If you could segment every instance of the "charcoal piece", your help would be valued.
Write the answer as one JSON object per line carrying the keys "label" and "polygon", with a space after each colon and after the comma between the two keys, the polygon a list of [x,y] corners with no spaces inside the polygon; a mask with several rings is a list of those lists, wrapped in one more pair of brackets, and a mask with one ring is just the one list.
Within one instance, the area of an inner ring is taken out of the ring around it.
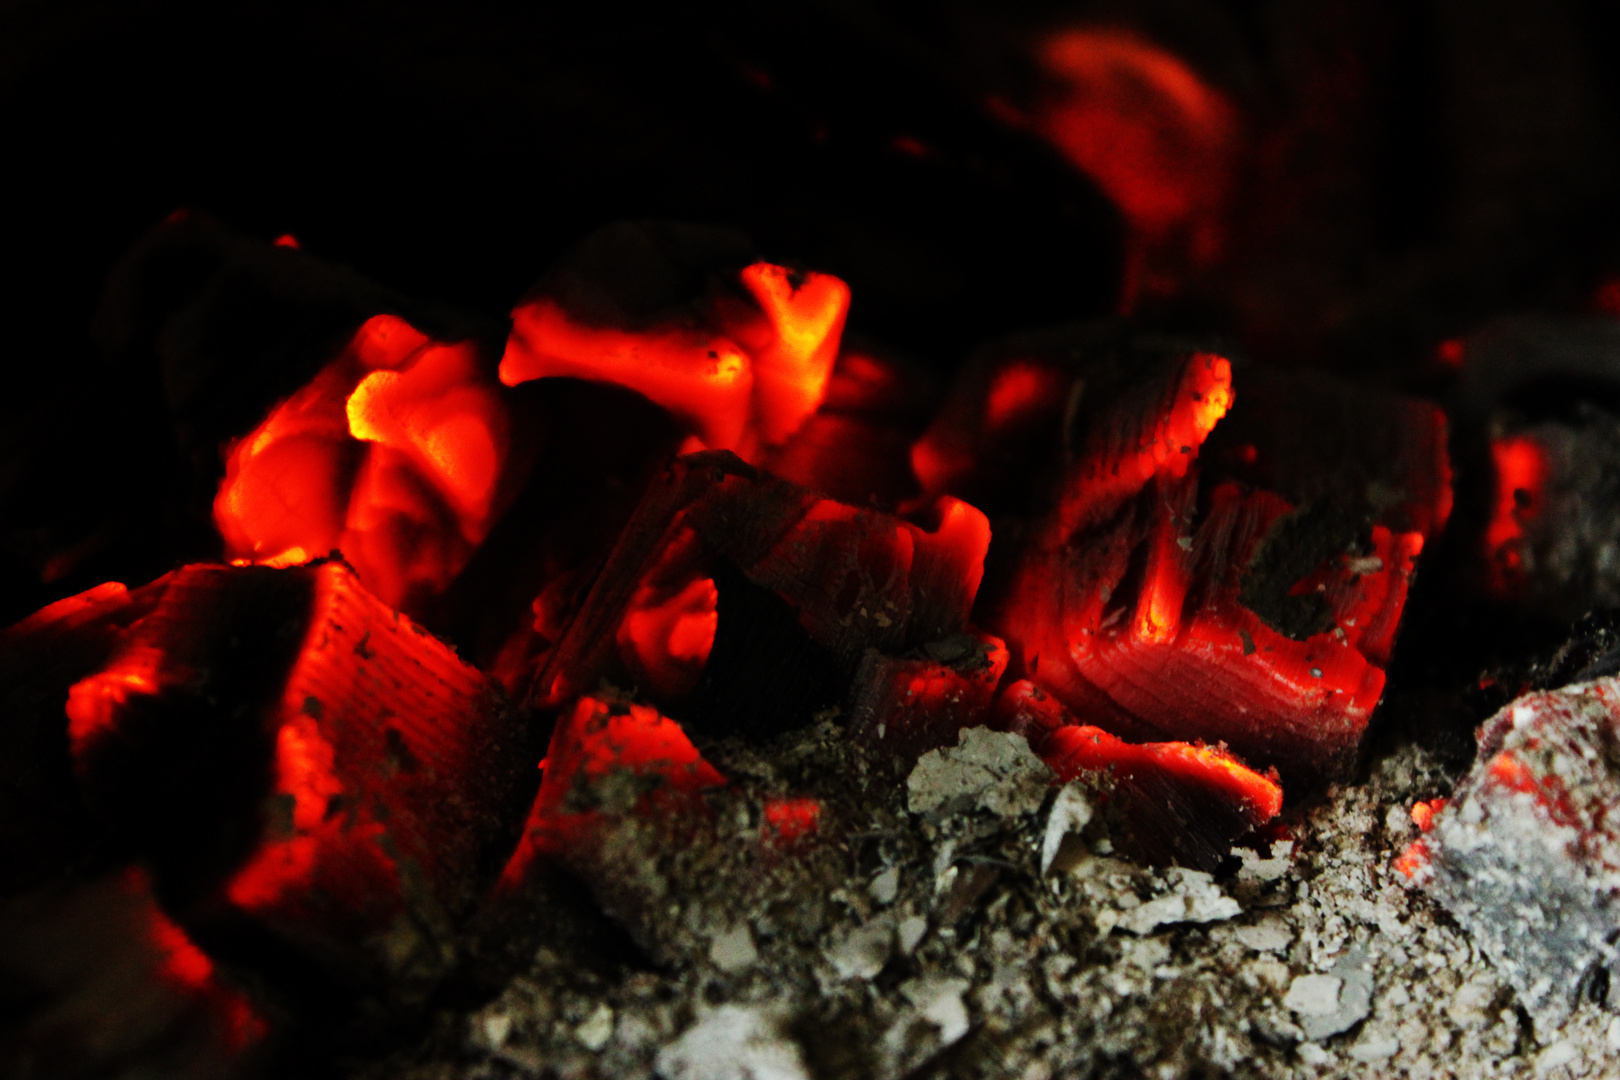
{"label": "charcoal piece", "polygon": [[912,462],[912,445],[929,421],[942,388],[925,370],[847,340],[832,371],[822,406],[789,441],[769,451],[760,464],[770,472],[842,502],[891,512],[920,493]]}
{"label": "charcoal piece", "polygon": [[713,550],[733,560],[754,582],[778,592],[795,607],[800,621],[812,638],[828,649],[843,672],[851,673],[869,647],[896,654],[963,631],[976,594],[990,537],[986,518],[970,505],[948,498],[936,505],[934,526],[926,529],[891,516],[834,502],[764,474],[753,479],[729,478],[693,504],[687,521]]}
{"label": "charcoal piece", "polygon": [[532,684],[529,701],[538,709],[552,711],[563,709],[620,671],[618,632],[645,575],[655,567],[667,548],[679,535],[687,508],[707,490],[735,473],[753,474],[751,470],[732,454],[722,452],[684,457],[662,467],[659,475],[649,484],[572,616],[568,618],[555,646],[546,653]]}
{"label": "charcoal piece", "polygon": [[167,586],[162,580],[132,592],[114,581],[54,603],[0,633],[0,779],[0,896],[10,895],[56,876],[94,851],[96,837],[75,778],[63,708],[71,686],[101,666],[119,644],[127,627],[149,613]]}
{"label": "charcoal piece", "polygon": [[1443,411],[1427,401],[1352,384],[1312,370],[1286,371],[1248,365],[1237,370],[1238,394],[1231,410],[1213,430],[1200,456],[1208,473],[1216,481],[1232,479],[1275,493],[1297,506],[1326,507],[1347,520],[1339,533],[1347,537],[1374,521],[1394,531],[1435,537],[1443,530],[1452,509],[1451,474],[1448,452],[1449,427]]}
{"label": "charcoal piece", "polygon": [[1458,342],[1460,366],[1449,404],[1459,426],[1459,446],[1475,479],[1463,492],[1470,560],[1460,569],[1453,587],[1464,600],[1480,596],[1550,622],[1571,622],[1593,607],[1620,603],[1620,580],[1610,539],[1616,524],[1612,508],[1620,491],[1620,322],[1611,317],[1523,316],[1494,320]]}
{"label": "charcoal piece", "polygon": [[799,429],[821,403],[836,357],[850,298],[848,286],[832,275],[759,261],[738,262],[749,251],[746,239],[726,229],[644,220],[608,226],[589,237],[516,306],[499,378],[509,386],[541,378],[574,377],[623,385],[666,407],[706,448],[732,450],[753,461],[763,446],[779,445]]}
{"label": "charcoal piece", "polygon": [[1121,393],[1133,385],[1151,381],[1164,364],[1199,350],[1199,342],[1137,331],[1123,320],[1111,319],[1019,335],[980,349],[959,372],[942,407],[912,450],[912,463],[927,494],[953,494],[992,514],[1037,515],[1045,510],[1062,464],[1074,456],[1086,436]]}
{"label": "charcoal piece", "polygon": [[1276,816],[1281,809],[1282,790],[1274,771],[1268,775],[1255,772],[1224,748],[1188,743],[1128,743],[1095,726],[1083,724],[1056,699],[1032,683],[1021,680],[1008,685],[997,698],[993,714],[995,727],[1023,735],[1061,783],[1079,779],[1091,786],[1106,814],[1110,838],[1125,852],[1146,863],[1213,871],[1228,857],[1234,842]]}
{"label": "charcoal piece", "polygon": [[[715,873],[761,908],[778,899],[783,869],[790,874],[795,841],[809,839],[820,826],[819,803],[802,799],[755,800],[729,787],[725,778],[700,754],[680,725],[651,707],[606,695],[581,697],[557,722],[544,761],[544,775],[517,845],[486,906],[487,918],[510,921],[524,899],[549,893],[558,866],[579,877],[608,917],[621,926],[643,955],[665,965],[710,949],[709,934],[689,921],[670,917],[668,906],[674,897],[695,896],[712,886]],[[796,819],[797,837],[788,836],[790,819]]]}
{"label": "charcoal piece", "polygon": [[181,445],[194,455],[211,456],[224,440],[243,434],[262,418],[270,406],[302,385],[348,341],[363,321],[382,312],[405,316],[435,336],[466,338],[479,329],[464,317],[411,302],[352,271],[298,249],[244,237],[198,212],[181,210],[154,228],[125,255],[110,277],[92,326],[96,342],[119,365],[152,366],[158,371]]}
{"label": "charcoal piece", "polygon": [[692,532],[715,558],[727,560],[754,585],[774,593],[789,606],[809,640],[826,653],[841,687],[851,678],[868,648],[896,654],[962,631],[978,587],[990,532],[983,516],[966,504],[947,499],[938,507],[938,524],[931,530],[876,512],[838,503],[749,467],[730,453],[716,452],[681,457],[648,491],[620,537],[586,599],[536,679],[532,701],[541,708],[559,709],[621,672],[616,636],[641,582],[678,537]]}
{"label": "charcoal piece", "polygon": [[622,387],[551,378],[511,390],[514,437],[533,441],[516,453],[535,462],[514,501],[445,593],[424,603],[421,620],[452,643],[465,658],[500,681],[514,701],[527,697],[545,652],[556,645],[641,498],[685,437],[665,411]]}
{"label": "charcoal piece", "polygon": [[384,314],[367,319],[338,354],[292,396],[276,405],[253,430],[225,449],[226,470],[212,505],[227,559],[276,566],[296,565],[341,549],[368,589],[389,605],[415,614],[425,600],[446,590],[507,507],[527,473],[533,439],[513,436],[507,392],[496,382],[490,358],[472,340],[438,341],[399,317]]}
{"label": "charcoal piece", "polygon": [[1490,440],[1493,491],[1489,516],[1478,549],[1483,585],[1492,596],[1551,618],[1573,620],[1595,607],[1620,606],[1620,556],[1612,539],[1620,530],[1620,415],[1585,406],[1573,418],[1504,429]]}
{"label": "charcoal piece", "polygon": [[66,694],[63,720],[86,803],[122,857],[147,859],[158,872],[159,887],[179,906],[193,903],[213,889],[247,858],[258,842],[260,805],[273,789],[274,732],[264,715],[276,706],[303,639],[315,598],[312,576],[266,569],[192,566],[168,577],[153,611],[123,635],[104,663],[86,674]]}
{"label": "charcoal piece", "polygon": [[[1223,459],[1204,460],[1237,396],[1233,369],[1225,358],[1195,352],[1171,359],[1107,392],[1078,414],[1074,448],[1049,509],[983,606],[986,625],[1009,640],[1016,672],[1055,693],[1072,710],[1114,734],[1137,741],[1219,739],[1261,767],[1274,765],[1306,786],[1348,771],[1380,694],[1417,556],[1449,511],[1449,477],[1441,419],[1429,407],[1374,395],[1344,403],[1317,387],[1293,413],[1279,406],[1291,381],[1259,380],[1265,392],[1242,428],[1247,440],[1232,451],[1245,476]],[[1340,415],[1371,417],[1387,407],[1394,416],[1378,445],[1404,449],[1391,473],[1357,471],[1362,458],[1340,445],[1357,429]],[[1347,487],[1340,498],[1290,465],[1264,465],[1269,458],[1306,454]],[[1252,484],[1273,481],[1306,504]]]}
{"label": "charcoal piece", "polygon": [[73,685],[66,717],[76,765],[96,815],[130,850],[152,861],[159,895],[210,950],[325,991],[308,999],[327,1003],[352,989],[370,986],[398,1005],[416,1002],[445,971],[449,936],[500,869],[532,792],[540,749],[488,678],[457,659],[452,650],[365,592],[347,566],[335,560],[289,570],[198,565],[176,572],[152,614],[132,627],[104,667]]}
{"label": "charcoal piece", "polygon": [[851,737],[865,748],[877,769],[903,774],[929,750],[955,745],[960,731],[985,723],[997,687],[1007,667],[1008,655],[1004,642],[987,634],[971,631],[922,646],[917,655],[895,657],[868,650],[851,684],[847,709]]}
{"label": "charcoal piece", "polygon": [[1540,1031],[1551,1032],[1564,1023],[1583,989],[1595,979],[1608,979],[1620,957],[1620,838],[1612,814],[1620,795],[1620,680],[1607,677],[1549,692],[1535,692],[1518,698],[1480,728],[1478,760],[1405,861],[1408,870],[1476,939],[1516,991]]}

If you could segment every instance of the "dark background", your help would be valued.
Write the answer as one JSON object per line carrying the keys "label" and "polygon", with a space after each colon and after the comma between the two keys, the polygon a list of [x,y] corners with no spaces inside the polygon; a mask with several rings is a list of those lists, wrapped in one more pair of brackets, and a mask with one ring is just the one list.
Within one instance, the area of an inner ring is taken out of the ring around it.
{"label": "dark background", "polygon": [[1589,1],[1199,0],[1105,3],[858,3],[544,4],[56,2],[0,4],[0,156],[7,176],[4,389],[0,391],[0,622],[110,577],[134,583],[206,551],[154,372],[110,364],[88,333],[105,276],[132,242],[178,207],[195,207],[264,240],[290,231],[306,247],[410,296],[466,309],[495,325],[546,264],[594,226],[643,215],[724,222],[748,230],[765,254],[841,274],[855,289],[850,329],[942,372],[996,333],[1112,312],[1120,291],[1123,225],[1094,186],[1033,135],[994,118],[988,97],[1029,105],[1043,92],[1029,59],[1032,41],[1057,26],[1126,26],[1179,55],[1235,104],[1243,126],[1225,253],[1140,314],[1151,322],[1225,333],[1266,360],[1323,365],[1389,385],[1411,382],[1436,343],[1505,310],[1579,311],[1616,260],[1615,122],[1620,113],[1620,5]]}

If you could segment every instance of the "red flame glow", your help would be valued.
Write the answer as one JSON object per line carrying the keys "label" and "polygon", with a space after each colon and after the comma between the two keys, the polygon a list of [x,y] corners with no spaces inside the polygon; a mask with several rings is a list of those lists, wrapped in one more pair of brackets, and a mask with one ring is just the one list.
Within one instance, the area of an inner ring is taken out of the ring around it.
{"label": "red flame glow", "polygon": [[1233,806],[1241,808],[1253,826],[1277,816],[1282,807],[1282,788],[1275,775],[1257,773],[1223,747],[1210,747],[1201,743],[1169,742],[1132,744],[1095,726],[1078,723],[1061,703],[1027,680],[1019,680],[1006,687],[995,706],[1002,725],[1022,732],[1061,784],[1088,774],[1111,773],[1116,780],[1128,780],[1140,773],[1173,777],[1195,789],[1218,792]]}
{"label": "red flame glow", "polygon": [[498,512],[497,497],[509,446],[507,411],[471,346],[436,344],[396,316],[376,316],[361,327],[346,350],[232,449],[214,510],[229,560],[280,567],[299,564],[340,549],[370,589],[392,606],[404,608],[446,588],[487,534]]}
{"label": "red flame glow", "polygon": [[1373,550],[1364,556],[1334,555],[1292,587],[1292,593],[1320,595],[1333,622],[1329,629],[1299,641],[1283,635],[1240,601],[1241,581],[1260,542],[1294,508],[1282,497],[1228,483],[1200,496],[1194,464],[1203,441],[1233,402],[1230,364],[1207,354],[1136,390],[1097,426],[1066,477],[1058,510],[1022,561],[990,625],[1016,648],[1024,672],[1081,716],[1133,739],[1197,738],[1226,740],[1252,760],[1304,768],[1336,768],[1354,748],[1383,690],[1384,674],[1424,534],[1373,526]]}
{"label": "red flame glow", "polygon": [[[1037,129],[1078,168],[1090,176],[1123,213],[1135,240],[1132,278],[1140,275],[1145,250],[1177,244],[1194,265],[1207,265],[1219,255],[1223,242],[1223,214],[1237,151],[1237,112],[1224,96],[1173,54],[1125,30],[1093,27],[1064,30],[1043,42],[1036,58],[1056,89],[1036,119]],[[1127,303],[1143,281],[1127,282]]]}
{"label": "red flame glow", "polygon": [[1275,779],[1254,772],[1231,754],[1219,748],[1181,742],[1130,744],[1094,726],[1065,726],[1052,734],[1043,757],[1064,782],[1084,773],[1112,770],[1119,776],[1128,776],[1139,768],[1150,767],[1206,787],[1215,787],[1229,794],[1234,804],[1246,808],[1258,821],[1269,820],[1282,810],[1282,789]]}
{"label": "red flame glow", "polygon": [[1141,423],[1126,430],[1102,432],[1098,445],[1089,444],[1064,487],[1056,531],[1067,536],[1112,511],[1158,474],[1173,480],[1187,475],[1205,439],[1234,403],[1230,361],[1212,354],[1197,354],[1187,362],[1165,401],[1148,403],[1151,410]]}
{"label": "red flame glow", "polygon": [[708,327],[675,326],[639,331],[590,326],[573,319],[556,301],[543,297],[521,305],[513,313],[513,330],[500,366],[500,381],[510,386],[538,378],[567,376],[622,385],[663,406],[689,427],[707,449],[729,449],[748,459],[755,458],[761,445],[776,445],[790,437],[819,406],[827,389],[849,301],[849,288],[836,277],[810,272],[800,275],[774,264],[756,263],[741,271],[740,283],[756,301],[758,309],[716,305]]}
{"label": "red flame glow", "polygon": [[814,835],[819,829],[822,813],[822,803],[814,798],[801,797],[793,798],[768,799],[763,810],[765,840],[779,845],[792,846]]}
{"label": "red flame glow", "polygon": [[1514,594],[1520,586],[1523,569],[1523,553],[1520,549],[1526,526],[1539,512],[1549,468],[1545,450],[1532,435],[1519,435],[1492,440],[1491,453],[1496,475],[1493,513],[1484,535],[1485,550],[1488,561],[1488,584],[1497,595],[1506,597]]}
{"label": "red flame glow", "polygon": [[704,760],[678,724],[647,705],[620,706],[586,696],[558,721],[543,767],[546,771],[517,849],[502,874],[502,889],[517,888],[534,859],[546,855],[567,857],[592,851],[603,823],[602,810],[577,808],[573,796],[576,788],[620,772],[658,780],[657,788],[641,796],[635,812],[665,816],[705,812],[698,794],[705,789],[725,785],[725,778]]}
{"label": "red flame glow", "polygon": [[228,1048],[238,1053],[264,1040],[269,1031],[268,1023],[244,994],[220,981],[212,960],[194,943],[184,930],[164,913],[151,898],[151,882],[146,872],[138,867],[125,872],[121,885],[134,896],[145,914],[145,940],[157,957],[156,977],[176,990],[205,1002],[216,1016]]}

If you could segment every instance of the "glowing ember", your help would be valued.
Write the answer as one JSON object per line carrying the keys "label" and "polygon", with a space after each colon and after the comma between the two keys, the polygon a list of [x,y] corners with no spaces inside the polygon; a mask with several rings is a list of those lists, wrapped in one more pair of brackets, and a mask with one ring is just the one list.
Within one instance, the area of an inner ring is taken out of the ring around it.
{"label": "glowing ember", "polygon": [[[257,818],[230,826],[255,838],[218,883],[219,900],[297,941],[313,941],[363,975],[406,959],[376,952],[370,937],[425,902],[447,912],[464,908],[476,895],[483,846],[524,789],[515,759],[524,744],[492,683],[446,647],[365,591],[347,565],[328,562],[291,570],[195,566],[176,572],[151,615],[131,626],[127,640],[103,669],[78,683],[68,697],[75,758],[98,807],[140,822],[145,808],[107,804],[107,796],[140,784],[146,746],[174,748],[163,782],[198,792],[185,820],[162,822],[182,834],[154,842],[202,845],[217,821],[257,802]],[[199,693],[218,711],[201,749],[188,758],[187,738]],[[226,781],[229,796],[212,804],[222,762],[243,773]],[[268,790],[255,793],[256,759],[263,752]]]}
{"label": "glowing ember", "polygon": [[869,652],[854,680],[857,690],[850,708],[852,737],[882,753],[880,760],[891,760],[896,768],[907,768],[928,750],[955,744],[961,729],[981,725],[1008,665],[1009,655],[1004,643],[988,634],[964,634],[932,644],[923,651],[929,659],[900,659]]}
{"label": "glowing ember", "polygon": [[1511,596],[1520,585],[1524,566],[1524,553],[1521,549],[1525,534],[1525,526],[1539,512],[1542,493],[1549,472],[1546,452],[1532,435],[1519,435],[1492,440],[1491,455],[1495,470],[1495,497],[1492,516],[1483,536],[1488,562],[1490,587],[1500,595]]}
{"label": "glowing ember", "polygon": [[836,278],[811,272],[800,274],[769,263],[757,263],[744,268],[737,279],[758,307],[716,301],[699,315],[700,326],[671,325],[635,330],[590,324],[570,314],[558,300],[543,296],[520,306],[513,312],[513,330],[500,366],[500,381],[510,386],[538,378],[566,376],[614,383],[639,392],[679,417],[708,449],[731,450],[752,459],[763,446],[785,442],[817,408],[826,392],[849,302],[849,288]]}
{"label": "glowing ember", "polygon": [[221,980],[214,963],[172,919],[153,900],[150,876],[138,867],[124,872],[122,884],[138,911],[145,916],[144,944],[155,959],[155,977],[183,994],[198,1000],[211,1012],[220,1028],[226,1048],[233,1054],[240,1054],[265,1040],[269,1033],[269,1024],[245,994]]}
{"label": "glowing ember", "polygon": [[1210,354],[1194,354],[1171,377],[1144,385],[1091,433],[1063,485],[1057,528],[1067,536],[1098,523],[1155,477],[1173,480],[1186,475],[1205,439],[1234,402],[1230,361]]}
{"label": "glowing ember", "polygon": [[[518,848],[502,874],[502,887],[509,890],[519,886],[536,858],[549,855],[570,862],[592,858],[603,822],[603,811],[589,808],[597,803],[584,790],[620,773],[657,782],[648,792],[636,796],[628,809],[638,814],[665,817],[704,812],[697,793],[724,784],[726,780],[702,758],[679,725],[649,706],[617,704],[582,696],[555,729],[543,766],[545,773]],[[782,811],[785,820],[794,817],[794,811]]]}
{"label": "glowing ember", "polygon": [[[1167,369],[1159,378],[1126,389],[1095,423],[1062,480],[1056,508],[1022,559],[989,625],[1010,641],[1018,669],[1088,721],[1129,739],[1223,739],[1252,760],[1315,776],[1344,769],[1383,690],[1384,674],[1423,535],[1371,524],[1364,554],[1343,552],[1355,530],[1301,515],[1280,496],[1227,481],[1201,494],[1197,452],[1234,401],[1228,362],[1201,353]],[[1410,516],[1431,522],[1445,513],[1417,501]],[[1268,467],[1257,452],[1237,459],[1240,465]],[[1298,556],[1284,554],[1300,543],[1316,544]]]}
{"label": "glowing ember", "polygon": [[1209,263],[1218,255],[1224,239],[1222,215],[1237,149],[1237,114],[1225,97],[1173,54],[1129,32],[1110,28],[1075,28],[1055,34],[1042,45],[1038,61],[1057,89],[1037,117],[1038,130],[1080,169],[1091,176],[1121,211],[1134,232],[1140,260],[1144,250],[1177,243],[1194,265]]}
{"label": "glowing ember", "polygon": [[1396,870],[1427,889],[1464,927],[1500,968],[1540,1032],[1555,1030],[1583,1000],[1593,972],[1611,965],[1620,914],[1612,881],[1613,868],[1620,863],[1620,835],[1616,834],[1613,811],[1620,794],[1620,773],[1610,750],[1620,727],[1620,682],[1604,676],[1555,690],[1521,695],[1480,727],[1477,760],[1450,799],[1414,806],[1413,819],[1425,834],[1396,861]]}
{"label": "glowing ember", "polygon": [[1018,680],[1007,686],[995,705],[998,726],[1023,734],[1061,782],[1084,778],[1099,786],[1105,800],[1111,800],[1133,847],[1148,860],[1212,868],[1223,859],[1233,840],[1277,816],[1282,806],[1282,789],[1274,773],[1259,775],[1224,748],[1181,742],[1131,744],[1093,725],[1082,724],[1061,703],[1028,680]]}
{"label": "glowing ember", "polygon": [[509,419],[498,390],[472,346],[436,344],[402,320],[384,314],[364,323],[343,353],[232,448],[214,510],[229,560],[278,567],[295,565],[340,550],[372,591],[392,606],[409,608],[447,587],[486,536],[498,514],[502,479],[509,467]]}

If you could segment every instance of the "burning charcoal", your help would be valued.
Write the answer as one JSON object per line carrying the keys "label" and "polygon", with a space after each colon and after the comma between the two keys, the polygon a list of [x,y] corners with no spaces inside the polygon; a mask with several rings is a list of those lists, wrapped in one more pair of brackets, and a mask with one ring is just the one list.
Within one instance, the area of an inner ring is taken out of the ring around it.
{"label": "burning charcoal", "polygon": [[823,400],[849,303],[849,290],[838,278],[749,260],[747,240],[727,230],[656,222],[611,225],[589,237],[518,306],[499,378],[509,386],[538,378],[566,376],[626,385],[672,411],[707,448],[732,450],[753,459],[761,446],[780,444],[794,433]]}
{"label": "burning charcoal", "polygon": [[330,264],[292,246],[271,244],[241,236],[197,213],[179,210],[127,252],[110,277],[92,326],[98,344],[120,364],[157,366],[183,448],[208,459],[203,463],[212,474],[220,445],[249,431],[275,402],[292,394],[318,372],[369,317],[385,313],[429,319],[401,298],[344,267]]}
{"label": "burning charcoal", "polygon": [[82,880],[60,880],[0,904],[0,1007],[8,1017],[0,1029],[0,1059],[9,1063],[8,1074],[46,1076],[68,1080],[91,1077],[151,1075],[200,1080],[259,1075],[270,1034],[269,1018],[244,991],[227,980],[214,963],[158,905],[147,873],[134,867]]}
{"label": "burning charcoal", "polygon": [[0,753],[0,895],[7,895],[52,877],[84,855],[92,836],[74,777],[62,707],[71,686],[103,665],[120,641],[126,627],[149,613],[167,584],[160,581],[132,593],[119,583],[108,583],[50,605],[0,633]]}
{"label": "burning charcoal", "polygon": [[1130,333],[1122,322],[1102,322],[1019,336],[986,348],[972,358],[957,377],[947,401],[911,452],[912,466],[925,491],[931,495],[953,494],[994,514],[1038,514],[1079,419],[1078,406],[1110,396],[1120,379],[1120,373],[1159,363],[1183,348],[1183,342]]}
{"label": "burning charcoal", "polygon": [[[625,669],[676,658],[678,624],[692,628],[695,660],[708,624],[708,581],[713,581],[716,619],[710,665],[686,709],[720,728],[736,728],[774,699],[787,710],[773,728],[804,721],[819,707],[834,703],[870,648],[897,655],[964,631],[979,581],[990,532],[983,516],[969,505],[946,498],[937,508],[938,524],[930,530],[880,513],[838,503],[753,469],[727,453],[682,457],[646,495],[558,647],[552,651],[536,685],[536,705],[559,708]],[[641,619],[647,635],[637,631],[638,598],[691,599],[697,606]],[[691,550],[692,563],[666,587],[656,585],[681,550]]]}
{"label": "burning charcoal", "polygon": [[772,473],[843,502],[891,510],[919,494],[911,463],[911,446],[930,418],[937,389],[925,374],[870,351],[845,348],[836,361],[822,405],[790,440],[768,451],[761,464]]}
{"label": "burning charcoal", "polygon": [[[720,849],[720,860],[743,859],[728,872],[747,876],[735,884],[771,895],[769,869],[819,829],[820,803],[806,798],[754,800],[730,790],[724,777],[700,755],[679,724],[648,706],[590,696],[581,698],[557,723],[544,763],[544,775],[518,845],[501,876],[491,907],[495,911],[524,903],[535,881],[544,882],[549,866],[558,864],[582,879],[605,912],[627,930],[638,945],[654,957],[668,959],[696,951],[725,958],[742,949],[734,930],[696,948],[691,927],[678,925],[665,912],[672,893],[679,895],[680,879]],[[731,814],[717,814],[712,806],[729,797]]]}
{"label": "burning charcoal", "polygon": [[[1198,453],[1234,402],[1231,364],[1212,354],[1196,353],[1157,366],[1157,373],[1120,385],[1105,403],[1095,405],[1057,491],[1056,505],[1036,530],[985,621],[1012,646],[1015,670],[1052,692],[1079,715],[1123,737],[1144,741],[1172,738],[1219,739],[1253,760],[1309,780],[1342,773],[1353,759],[1369,715],[1379,699],[1410,577],[1427,532],[1441,526],[1450,507],[1442,422],[1435,410],[1394,399],[1340,395],[1286,379],[1260,378],[1258,401],[1236,426],[1245,442],[1207,464]],[[1392,464],[1335,449],[1358,430],[1353,420],[1393,409],[1377,447],[1399,450]],[[1294,455],[1323,466],[1327,480],[1306,467],[1281,464]],[[1251,488],[1252,482],[1273,484],[1287,494]]]}
{"label": "burning charcoal", "polygon": [[648,706],[611,702],[584,696],[556,727],[543,765],[544,777],[525,826],[520,849],[502,874],[508,886],[526,871],[528,861],[538,856],[557,858],[588,875],[592,861],[598,857],[602,835],[609,819],[632,814],[670,818],[706,813],[699,792],[724,785],[726,780],[701,756],[678,724]]}
{"label": "burning charcoal", "polygon": [[1200,458],[1221,480],[1233,479],[1279,495],[1300,508],[1330,503],[1338,513],[1357,520],[1376,522],[1394,533],[1416,533],[1427,539],[1440,535],[1451,514],[1453,502],[1448,423],[1440,410],[1428,402],[1365,388],[1310,370],[1291,371],[1249,366],[1236,372],[1241,391],[1229,412],[1212,431]]}
{"label": "burning charcoal", "polygon": [[1439,810],[1429,805],[1430,830],[1398,861],[1397,868],[1426,887],[1469,932],[1514,987],[1541,1032],[1560,1028],[1582,994],[1603,995],[1616,962],[1615,944],[1620,938],[1620,837],[1615,834],[1612,809],[1620,800],[1620,778],[1613,749],[1620,738],[1620,681],[1607,677],[1557,690],[1521,696],[1480,729],[1478,763]]}
{"label": "burning charcoal", "polygon": [[1234,841],[1278,815],[1283,792],[1274,772],[1261,776],[1223,748],[1180,742],[1129,744],[1097,727],[1081,724],[1054,698],[1026,680],[1010,684],[996,703],[997,726],[1023,735],[1061,783],[1082,778],[1094,787],[1110,815],[1110,835],[1123,850],[1152,865],[1176,864],[1212,872],[1227,856]]}
{"label": "burning charcoal", "polygon": [[199,480],[213,486],[222,449],[227,473],[214,495],[213,512],[228,558],[285,567],[343,549],[369,588],[392,605],[417,610],[426,598],[443,592],[488,533],[520,483],[523,440],[514,440],[509,398],[495,380],[494,366],[470,340],[479,327],[405,302],[354,274],[287,246],[254,243],[192,214],[177,214],[134,248],[111,278],[95,324],[99,343],[121,364],[157,363],[181,443]]}
{"label": "burning charcoal", "polygon": [[510,415],[501,390],[489,376],[474,345],[437,343],[394,315],[378,315],[365,322],[342,353],[232,448],[213,510],[230,559],[272,566],[297,565],[341,548],[368,588],[390,606],[415,609],[425,598],[448,588],[511,499],[520,470],[511,459]]}
{"label": "burning charcoal", "polygon": [[649,486],[657,480],[686,437],[666,411],[624,388],[569,379],[538,380],[509,392],[514,408],[513,441],[526,444],[513,453],[517,461],[535,461],[512,504],[445,593],[423,605],[422,621],[457,647],[461,655],[496,678],[515,700],[526,697],[546,653],[558,642],[583,601],[601,565]]}
{"label": "burning charcoal", "polygon": [[1482,537],[1486,587],[1492,595],[1566,620],[1578,617],[1593,607],[1620,607],[1620,556],[1612,539],[1620,530],[1620,418],[1594,408],[1570,422],[1547,422],[1503,433],[1490,442],[1494,487],[1490,520]]}
{"label": "burning charcoal", "polygon": [[983,723],[1009,659],[1004,643],[986,634],[963,633],[922,647],[920,658],[897,658],[869,649],[854,679],[849,706],[851,737],[871,750],[876,763],[904,771],[927,751],[954,744],[960,731]]}
{"label": "burning charcoal", "polygon": [[852,671],[870,647],[897,654],[963,632],[981,580],[991,533],[984,515],[964,502],[946,497],[933,506],[930,528],[837,502],[763,474],[729,477],[693,504],[687,519],[712,550],[736,564],[749,579],[787,599],[810,637],[829,651],[842,671]]}
{"label": "burning charcoal", "polygon": [[1610,318],[1519,318],[1498,321],[1456,343],[1460,364],[1454,402],[1470,444],[1478,447],[1480,475],[1490,478],[1474,495],[1479,528],[1473,584],[1494,599],[1564,623],[1579,617],[1593,606],[1620,606],[1620,567],[1612,543],[1620,500],[1620,322]]}
{"label": "burning charcoal", "polygon": [[104,826],[153,863],[160,892],[188,924],[232,954],[239,950],[281,972],[297,957],[348,982],[390,979],[389,992],[408,1000],[443,971],[447,936],[493,874],[522,813],[534,751],[494,685],[434,639],[366,592],[346,564],[330,561],[294,570],[194,566],[175,573],[152,613],[132,627],[105,667],[74,685],[67,697],[68,732],[86,795]]}

